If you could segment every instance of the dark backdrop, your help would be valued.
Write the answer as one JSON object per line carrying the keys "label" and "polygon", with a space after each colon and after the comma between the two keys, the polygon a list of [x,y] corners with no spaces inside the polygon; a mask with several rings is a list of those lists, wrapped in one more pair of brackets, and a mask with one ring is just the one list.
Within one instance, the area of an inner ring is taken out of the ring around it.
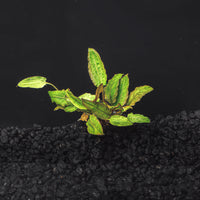
{"label": "dark backdrop", "polygon": [[99,1],[91,0],[39,1],[17,1],[5,1],[0,7],[0,62],[1,70],[0,83],[1,87],[0,110],[0,126],[6,126],[11,125],[30,126],[34,123],[45,125],[59,125],[71,123],[81,115],[76,113],[69,114],[61,111],[53,112],[54,105],[50,101],[47,92],[52,87],[46,87],[40,90],[15,88],[17,82],[28,76],[41,75],[46,77],[60,89],[70,88],[77,95],[86,92],[95,92],[95,88],[91,83],[87,70],[87,48],[91,47],[96,49],[101,55],[109,77],[116,73],[129,73],[131,90],[140,85],[149,84],[155,88],[154,92],[144,97],[142,101],[136,105],[134,112],[145,114],[153,118],[158,114],[172,114],[184,110],[192,110],[199,109],[200,105],[199,79],[200,65],[200,16],[199,7],[196,1],[186,0],[175,0],[161,1],[155,0],[131,1],[103,0]]}

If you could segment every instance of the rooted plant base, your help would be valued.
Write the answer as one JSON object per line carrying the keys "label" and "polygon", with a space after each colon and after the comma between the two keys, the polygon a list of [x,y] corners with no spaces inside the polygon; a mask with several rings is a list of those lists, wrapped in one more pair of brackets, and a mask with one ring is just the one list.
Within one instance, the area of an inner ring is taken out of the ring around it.
{"label": "rooted plant base", "polygon": [[130,200],[135,199],[199,199],[200,191],[200,111],[196,111],[190,113],[182,112],[173,117],[169,116],[165,117],[159,116],[149,124],[137,124],[131,127],[119,128],[108,126],[105,130],[105,137],[94,136],[87,133],[85,125],[81,122],[77,122],[73,124],[61,127],[43,127],[36,125],[28,129],[22,129],[15,127],[9,127],[0,130],[0,199],[7,200],[37,200],[46,199],[50,200],[105,199],[121,200],[128,199]]}

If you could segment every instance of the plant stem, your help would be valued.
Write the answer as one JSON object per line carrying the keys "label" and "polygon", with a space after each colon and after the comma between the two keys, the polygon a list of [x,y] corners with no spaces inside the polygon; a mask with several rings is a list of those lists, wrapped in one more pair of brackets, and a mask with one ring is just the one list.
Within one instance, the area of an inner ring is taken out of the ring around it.
{"label": "plant stem", "polygon": [[45,83],[49,85],[50,85],[56,89],[57,90],[58,90],[55,85],[52,84],[48,82]]}

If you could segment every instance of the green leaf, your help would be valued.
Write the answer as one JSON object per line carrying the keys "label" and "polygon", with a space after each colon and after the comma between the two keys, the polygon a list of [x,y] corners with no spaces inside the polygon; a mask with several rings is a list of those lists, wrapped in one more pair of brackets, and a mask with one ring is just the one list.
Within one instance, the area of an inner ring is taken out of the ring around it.
{"label": "green leaf", "polygon": [[100,122],[95,115],[90,115],[90,116],[87,122],[86,121],[87,129],[88,133],[95,135],[104,135],[102,126]]}
{"label": "green leaf", "polygon": [[17,84],[18,87],[27,88],[33,88],[37,89],[42,88],[47,84],[46,81],[47,79],[45,77],[39,76],[31,76],[33,77],[29,77],[24,79]]}
{"label": "green leaf", "polygon": [[107,76],[105,68],[100,56],[96,50],[92,48],[89,48],[88,51],[88,69],[89,75],[94,85],[97,87],[102,83],[104,84],[102,85],[106,85],[107,80]]}
{"label": "green leaf", "polygon": [[129,113],[127,117],[129,121],[131,121],[133,123],[150,123],[150,119],[147,117],[140,114],[137,114]]}
{"label": "green leaf", "polygon": [[127,117],[119,115],[115,115],[111,116],[111,117],[109,121],[110,123],[111,124],[115,126],[129,126],[133,125],[133,123],[129,121]]}
{"label": "green leaf", "polygon": [[108,120],[110,118],[111,114],[111,110],[103,103],[97,102],[93,102],[88,100],[82,99],[83,105],[90,111],[99,118],[104,120]]}
{"label": "green leaf", "polygon": [[66,94],[69,99],[73,105],[79,109],[83,110],[87,110],[85,106],[83,105],[82,100],[78,97],[77,97],[74,95],[73,94],[68,88],[66,91]]}
{"label": "green leaf", "polygon": [[136,103],[140,101],[142,97],[153,90],[153,88],[151,86],[145,85],[144,86],[136,87],[135,90],[133,90],[130,94],[127,102],[126,105],[134,106],[135,104]]}
{"label": "green leaf", "polygon": [[68,99],[66,95],[66,91],[64,89],[62,90],[48,91],[48,93],[51,99],[52,103],[56,103],[56,104],[61,106],[64,107],[69,105],[73,105],[72,104],[69,99]]}
{"label": "green leaf", "polygon": [[93,101],[94,100],[96,96],[89,93],[85,93],[79,96],[80,99],[84,99]]}
{"label": "green leaf", "polygon": [[129,80],[128,74],[126,74],[126,75],[122,77],[119,83],[118,92],[117,100],[116,101],[115,105],[119,104],[123,106],[126,103],[128,96]]}
{"label": "green leaf", "polygon": [[109,80],[108,83],[104,89],[105,95],[105,100],[111,104],[111,105],[115,103],[116,102],[116,98],[118,94],[118,91],[119,81],[123,75],[124,74],[118,73],[120,74],[116,74],[112,77],[113,78]]}
{"label": "green leaf", "polygon": [[74,105],[70,105],[64,108],[65,113],[66,112],[73,112],[77,110],[77,106],[76,108]]}

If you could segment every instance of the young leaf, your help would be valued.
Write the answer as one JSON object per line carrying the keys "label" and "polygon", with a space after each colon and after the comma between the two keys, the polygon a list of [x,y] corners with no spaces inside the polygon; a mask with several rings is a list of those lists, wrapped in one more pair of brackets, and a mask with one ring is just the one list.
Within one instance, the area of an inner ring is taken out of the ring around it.
{"label": "young leaf", "polygon": [[116,74],[112,77],[113,78],[109,80],[108,83],[104,89],[105,95],[105,100],[111,104],[111,105],[115,103],[116,102],[116,98],[118,94],[118,91],[119,81],[121,78],[123,74],[119,73],[120,74]]}
{"label": "young leaf", "polygon": [[142,97],[153,90],[153,88],[151,86],[145,85],[144,86],[136,87],[135,90],[133,90],[130,94],[127,102],[126,105],[134,106],[135,104],[136,103],[141,100]]}
{"label": "young leaf", "polygon": [[62,106],[63,107],[70,105],[72,105],[72,104],[68,98],[66,96],[66,92],[64,89],[62,90],[48,91],[48,93],[51,99],[52,103],[54,103],[54,102],[58,105]]}
{"label": "young leaf", "polygon": [[106,85],[107,80],[107,76],[105,68],[100,56],[97,51],[92,48],[89,48],[88,51],[88,69],[89,75],[94,85],[97,87],[102,83],[104,84],[102,85]]}
{"label": "young leaf", "polygon": [[111,117],[109,121],[110,123],[111,124],[115,126],[130,126],[134,124],[132,122],[127,119],[129,118],[119,115],[115,115],[111,116]]}
{"label": "young leaf", "polygon": [[47,84],[46,81],[47,79],[45,77],[39,76],[31,76],[33,77],[29,77],[24,79],[17,84],[18,87],[27,88],[33,88],[37,89],[42,88]]}
{"label": "young leaf", "polygon": [[147,117],[140,114],[136,114],[130,113],[127,115],[128,120],[132,122],[133,123],[150,123],[150,119]]}
{"label": "young leaf", "polygon": [[68,88],[66,91],[66,94],[69,99],[73,105],[79,109],[84,110],[86,110],[86,108],[83,104],[81,99],[78,97],[77,97],[74,95],[73,94]]}
{"label": "young leaf", "polygon": [[95,115],[90,115],[89,120],[86,122],[87,128],[88,133],[95,135],[104,135],[102,126],[101,124]]}
{"label": "young leaf", "polygon": [[126,74],[126,75],[122,77],[119,83],[118,92],[117,100],[116,101],[115,105],[119,104],[123,106],[126,103],[128,96],[129,80],[128,74]]}
{"label": "young leaf", "polygon": [[108,120],[110,118],[111,114],[111,110],[109,110],[109,109],[105,104],[98,102],[93,102],[88,100],[82,99],[83,105],[90,111],[99,118],[104,120]]}

